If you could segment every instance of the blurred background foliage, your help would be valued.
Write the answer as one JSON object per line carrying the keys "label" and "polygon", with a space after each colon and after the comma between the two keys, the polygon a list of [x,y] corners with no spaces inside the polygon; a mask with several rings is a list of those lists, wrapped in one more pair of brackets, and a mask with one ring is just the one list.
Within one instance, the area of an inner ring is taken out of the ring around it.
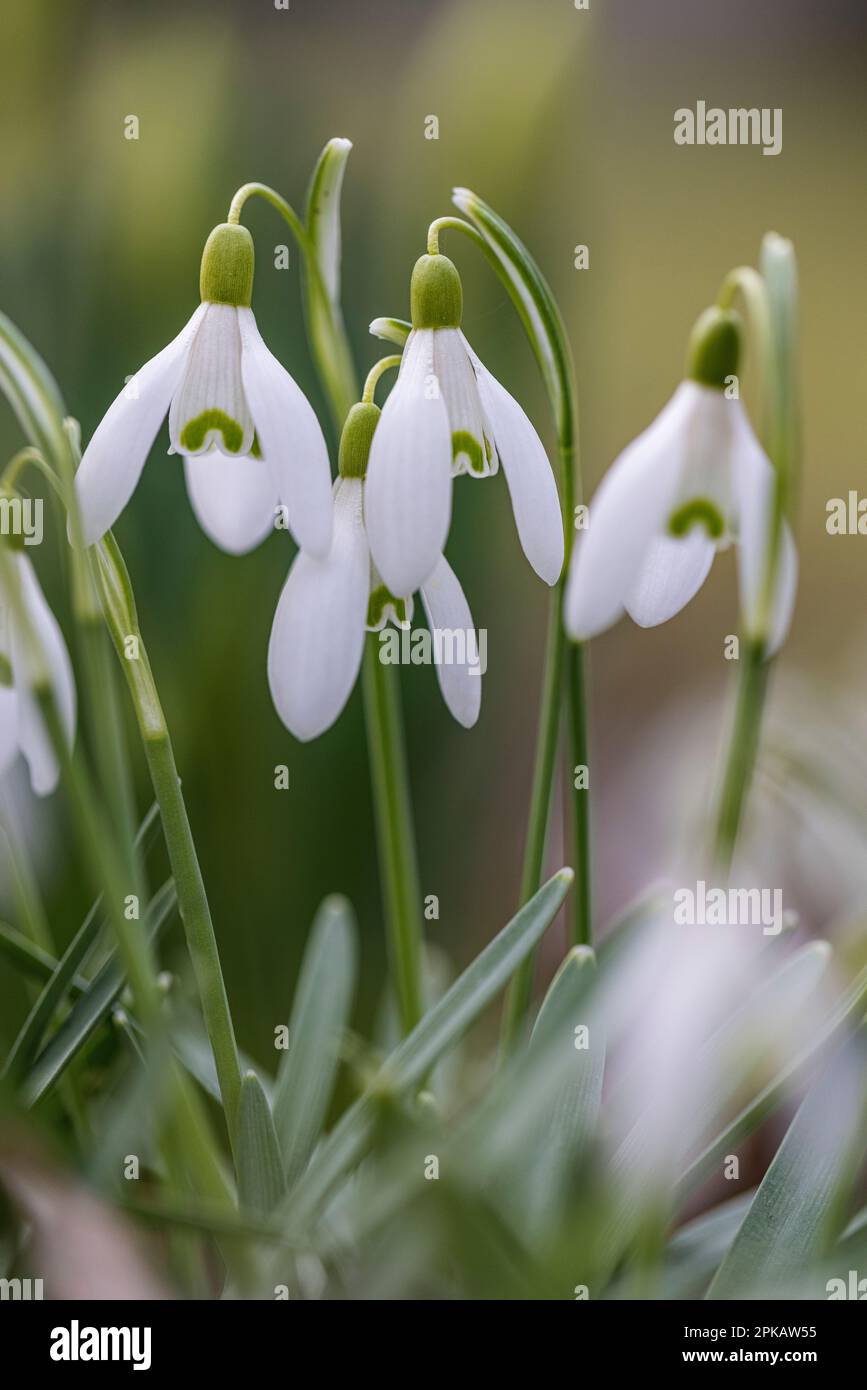
{"label": "blurred background foliage", "polygon": [[[700,6],[688,0],[595,0],[587,13],[565,0],[318,0],[292,0],[287,12],[266,1],[7,0],[2,9],[0,304],[49,361],[86,441],[125,379],[174,335],[196,305],[200,248],[241,182],[263,179],[300,206],[315,156],[332,134],[354,141],[344,193],[344,310],[361,369],[380,354],[366,327],[376,314],[407,315],[409,274],[431,219],[449,210],[452,185],[473,187],[525,238],[554,287],[572,336],[579,376],[585,480],[588,496],[619,449],[655,415],[679,379],[688,329],[731,265],[755,260],[762,233],[772,228],[795,240],[803,289],[804,486],[800,512],[802,577],[796,620],[777,685],[796,672],[806,694],[787,736],[802,752],[863,672],[863,540],[826,536],[825,503],[863,478],[867,340],[864,333],[864,7],[856,0]],[[363,1007],[369,1015],[379,995],[384,954],[360,693],[334,729],[310,747],[297,744],[276,719],[266,686],[265,653],[272,615],[293,551],[284,532],[241,561],[220,554],[197,529],[163,428],[135,499],[116,528],[136,585],[142,625],[172,730],[240,1039],[247,1052],[271,1065],[273,1026],[285,1018],[308,925],[322,896],[340,890],[356,905],[362,933]],[[532,759],[547,595],[522,560],[502,476],[490,484],[460,483],[448,553],[490,642],[481,721],[469,735],[448,719],[429,669],[408,668],[403,680],[424,894],[438,894],[441,918],[426,931],[463,965],[510,915],[516,901]],[[674,862],[677,824],[701,808],[720,738],[720,702],[730,686],[722,639],[737,627],[734,565],[727,555],[684,615],[655,633],[623,624],[594,645],[592,671],[596,902],[599,924]],[[547,441],[554,442],[541,382],[512,306],[472,247],[454,237],[444,243],[465,276],[465,330],[477,352],[524,403]],[[267,207],[252,204],[247,218],[259,256],[253,304],[265,337],[329,422],[303,337],[296,248],[288,272],[273,265],[286,229]],[[758,148],[682,149],[672,143],[673,110],[702,98],[710,104],[783,107],[783,153],[766,159]],[[51,807],[34,809],[16,796],[20,822],[31,823],[53,923],[65,939],[93,897]],[[36,561],[56,608],[64,614],[55,524]],[[19,986],[3,972],[0,1004],[10,1038],[26,1006]],[[15,422],[0,411],[3,456],[20,446]],[[844,746],[863,737],[856,683],[853,724],[840,726]],[[808,901],[807,930],[826,926],[827,900]],[[289,765],[291,790],[274,790],[274,766]],[[590,246],[590,270],[572,268],[576,244]],[[151,802],[143,765],[137,765],[140,810]],[[124,139],[124,118],[139,117],[140,139]],[[439,140],[424,139],[426,116],[439,117]],[[563,952],[552,931],[546,970]],[[550,861],[562,862],[556,824]]]}

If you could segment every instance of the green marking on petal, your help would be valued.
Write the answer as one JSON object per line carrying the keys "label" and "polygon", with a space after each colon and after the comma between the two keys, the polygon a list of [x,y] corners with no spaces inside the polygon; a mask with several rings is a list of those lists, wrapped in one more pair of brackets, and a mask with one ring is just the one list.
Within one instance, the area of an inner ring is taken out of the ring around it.
{"label": "green marking on petal", "polygon": [[708,499],[698,498],[686,503],[671,516],[668,524],[670,534],[675,537],[682,538],[695,526],[699,525],[703,526],[711,540],[719,540],[725,532],[724,520],[715,504]]}
{"label": "green marking on petal", "polygon": [[486,461],[490,464],[493,457],[493,444],[486,434],[484,440],[485,455]]}
{"label": "green marking on petal", "polygon": [[390,617],[400,626],[407,626],[410,620],[409,604],[407,598],[395,598],[385,584],[380,584],[370,593],[366,625],[369,631],[379,631]]}
{"label": "green marking on petal", "polygon": [[469,431],[461,430],[452,433],[452,446],[453,460],[457,459],[460,454],[466,454],[469,458],[471,471],[480,474],[484,473],[486,464],[486,456],[480,443]]}
{"label": "green marking on petal", "polygon": [[4,654],[0,652],[0,687],[11,687],[13,683],[13,679],[11,663],[8,657]]}
{"label": "green marking on petal", "polygon": [[220,410],[215,408],[205,411],[185,425],[180,436],[180,443],[184,452],[195,453],[201,449],[209,432],[214,431],[222,434],[224,451],[230,454],[239,454],[243,444],[243,430],[240,424]]}
{"label": "green marking on petal", "polygon": [[261,459],[263,456],[261,445],[257,434],[254,432],[254,437],[250,452],[250,456],[257,459]]}

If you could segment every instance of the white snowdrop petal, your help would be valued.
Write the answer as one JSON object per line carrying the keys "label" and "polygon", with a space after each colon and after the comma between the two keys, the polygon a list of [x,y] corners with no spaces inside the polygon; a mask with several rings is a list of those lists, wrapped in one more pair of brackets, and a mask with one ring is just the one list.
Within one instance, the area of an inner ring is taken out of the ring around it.
{"label": "white snowdrop petal", "polygon": [[387,586],[394,594],[403,595],[416,591],[435,569],[447,537],[451,512],[451,434],[446,406],[436,386],[432,330],[416,330],[408,337],[400,375],[385,405],[372,441],[365,486],[365,521],[373,559]]}
{"label": "white snowdrop petal", "polygon": [[279,497],[287,509],[289,527],[299,546],[320,557],[328,554],[331,538],[332,516],[331,477],[327,446],[315,412],[299,387],[262,341],[251,309],[238,309],[242,346],[242,371],[245,390],[264,458],[270,467]]}
{"label": "white snowdrop petal", "polygon": [[482,675],[478,638],[468,603],[458,580],[445,558],[441,556],[438,565],[420,590],[432,637],[436,674],[444,700],[453,717],[467,729],[476,723],[480,711]]}
{"label": "white snowdrop petal", "polygon": [[589,508],[589,527],[576,537],[565,599],[566,628],[576,640],[584,640],[605,630],[621,616],[644,563],[652,538],[660,533],[671,509],[682,468],[686,421],[695,401],[683,382],[651,425],[619,455],[602,481]]}
{"label": "white snowdrop petal", "polygon": [[554,585],[560,577],[564,558],[564,540],[562,514],[558,490],[550,462],[538,434],[521,406],[484,366],[467,343],[467,348],[474,368],[483,409],[493,431],[497,452],[502,461],[522,549],[535,572],[549,585]]}
{"label": "white snowdrop petal", "polygon": [[204,316],[192,342],[182,383],[172,400],[169,416],[169,427],[172,449],[186,456],[205,454],[216,448],[227,454],[244,457],[253,447],[254,427],[242,380],[241,339],[239,324],[240,311],[234,305],[206,303]]}
{"label": "white snowdrop petal", "polygon": [[651,540],[641,571],[626,601],[627,612],[640,627],[652,627],[667,621],[681,611],[702,586],[712,565],[717,547],[702,528],[695,528],[682,538],[660,535]]}
{"label": "white snowdrop petal", "polygon": [[[69,744],[73,743],[76,712],[76,697],[71,662],[61,630],[45,598],[29,558],[20,554],[15,557],[20,592],[29,631],[38,646],[42,660],[47,666],[60,720]],[[17,699],[18,725],[18,743],[28,763],[33,789],[38,795],[46,795],[55,789],[59,775],[58,763],[33,691],[34,671],[30,641],[20,626],[20,621],[10,608],[9,624],[12,672]]]}
{"label": "white snowdrop petal", "polygon": [[490,435],[485,428],[485,417],[476,376],[466,342],[460,329],[443,329],[434,330],[434,370],[449,418],[452,449],[452,473],[456,475],[464,472],[474,477],[484,477],[496,471],[496,455]]}
{"label": "white snowdrop petal", "polygon": [[342,479],[335,485],[333,538],[328,556],[322,560],[302,550],[295,560],[279,600],[270,639],[268,657],[268,677],[274,704],[283,723],[300,741],[314,739],[332,725],[342,711],[357,677],[363,653],[369,582],[369,556],[362,516],[362,482],[357,479]]}
{"label": "white snowdrop petal", "polygon": [[191,504],[202,529],[218,547],[230,554],[239,555],[248,552],[262,542],[273,528],[277,506],[277,494],[271,470],[264,459],[252,457],[232,458],[216,450],[205,456],[184,459],[185,480]]}
{"label": "white snowdrop petal", "polygon": [[77,471],[75,483],[86,544],[94,544],[113,525],[131,497],[158,430],[183,375],[189,347],[207,306],[201,304],[175,339],[136,373],[109,408],[90,440]]}

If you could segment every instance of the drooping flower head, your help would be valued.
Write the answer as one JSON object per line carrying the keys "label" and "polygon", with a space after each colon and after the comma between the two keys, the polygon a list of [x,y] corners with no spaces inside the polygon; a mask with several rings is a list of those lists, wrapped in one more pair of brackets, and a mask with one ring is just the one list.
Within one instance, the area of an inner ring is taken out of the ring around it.
{"label": "drooping flower head", "polygon": [[[308,742],[332,726],[346,704],[360,670],[366,633],[381,631],[390,622],[400,629],[410,629],[414,610],[411,590],[395,591],[382,577],[371,555],[366,526],[367,486],[365,480],[371,444],[380,425],[380,409],[368,400],[354,405],[347,418],[339,447],[339,476],[334,485],[334,525],[330,551],[324,559],[301,551],[294,562],[277,605],[269,646],[268,672],[272,698],[282,721],[298,739]],[[441,554],[421,587],[422,601],[432,633],[462,634],[465,654],[468,644],[475,652],[475,632],[469,607],[458,580]],[[435,661],[438,681],[448,708],[458,722],[470,728],[478,718],[481,696],[481,678],[478,663],[467,661]]]}
{"label": "drooping flower head", "polygon": [[33,566],[19,537],[11,535],[0,538],[4,551],[0,568],[0,778],[9,770],[19,753],[23,754],[29,768],[31,785],[38,796],[50,794],[58,783],[59,767],[39,703],[40,693],[50,689],[64,733],[72,744],[76,712],[76,695],[70,659],[61,629],[45,598]]}
{"label": "drooping flower head", "polygon": [[736,313],[713,308],[700,317],[692,334],[686,378],[652,424],[619,455],[601,483],[589,509],[589,526],[576,543],[566,595],[566,627],[577,641],[602,633],[626,612],[642,627],[656,626],[677,614],[701,588],[718,550],[737,545],[741,609],[748,635],[766,638],[768,652],[776,650],[785,638],[791,618],[797,579],[797,556],[789,527],[782,523],[774,605],[765,632],[761,631],[769,530],[775,490],[774,471],[753,430],[735,389],[741,339],[740,321]]}
{"label": "drooping flower head", "polygon": [[201,303],[178,336],[131,379],[99,424],[83,456],[76,480],[86,542],[95,543],[112,525],[132,495],[163,417],[169,413],[170,452],[182,455],[188,492],[199,521],[214,542],[230,553],[242,553],[259,543],[272,527],[278,502],[286,506],[288,524],[299,545],[319,554],[327,554],[331,529],[330,473],[326,446],[316,415],[300,389],[262,341],[251,306],[254,266],[253,240],[245,227],[227,222],[214,228],[204,248],[200,278]]}
{"label": "drooping flower head", "polygon": [[442,553],[449,530],[453,476],[465,473],[478,479],[493,476],[502,460],[522,547],[533,568],[549,584],[556,583],[563,565],[564,541],[558,493],[551,467],[538,435],[521,407],[480,362],[461,331],[463,296],[459,273],[450,259],[440,253],[422,256],[414,268],[411,285],[412,329],[405,344],[399,379],[387,402],[371,450],[365,512],[372,553],[381,573],[394,592],[413,592],[430,576]]}

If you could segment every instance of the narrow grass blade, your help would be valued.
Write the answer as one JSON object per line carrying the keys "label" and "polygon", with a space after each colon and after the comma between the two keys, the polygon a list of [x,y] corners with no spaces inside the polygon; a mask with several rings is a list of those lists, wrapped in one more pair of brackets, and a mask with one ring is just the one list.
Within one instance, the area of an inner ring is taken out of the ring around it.
{"label": "narrow grass blade", "polygon": [[99,902],[93,907],[59,961],[55,970],[38,997],[13,1044],[4,1068],[4,1074],[14,1080],[23,1077],[36,1058],[44,1037],[73,980],[95,944],[102,925]]}
{"label": "narrow grass blade", "polygon": [[[86,992],[82,994],[44,1049],[32,1063],[22,1086],[22,1101],[28,1105],[33,1105],[46,1094],[108,1014],[125,986],[126,977],[114,952],[99,970]],[[156,940],[177,903],[175,884],[169,879],[151,900],[145,918],[145,928],[151,940]]]}
{"label": "narrow grass blade", "polygon": [[243,1078],[238,1116],[236,1153],[240,1204],[242,1209],[259,1216],[267,1216],[284,1193],[283,1164],[273,1118],[265,1093],[255,1073],[249,1070]]}
{"label": "narrow grass blade", "polygon": [[799,1109],[707,1293],[710,1299],[754,1297],[773,1298],[775,1290],[800,1279],[805,1267],[827,1254],[845,1223],[845,1207],[867,1143],[867,1038],[863,1032],[848,1040],[814,1082]]}
{"label": "narrow grass blade", "polygon": [[[24,975],[41,983],[47,982],[56,971],[59,962],[52,954],[30,940],[22,933],[7,923],[0,921],[0,954]],[[70,981],[70,993],[79,994],[89,987],[89,981],[82,975],[77,975]]]}
{"label": "narrow grass blade", "polygon": [[279,1213],[290,1233],[305,1226],[345,1172],[365,1150],[373,1133],[382,1098],[399,1096],[418,1086],[443,1054],[460,1039],[507,983],[541,938],[562,905],[575,875],[564,867],[543,886],[489,944],[384,1063],[368,1089],[348,1111],[320,1147],[307,1170]]}
{"label": "narrow grass blade", "polygon": [[306,1166],[320,1132],[332,1093],[339,1061],[339,1047],[352,1007],[357,969],[357,951],[354,920],[350,904],[343,897],[331,896],[322,903],[312,929],[294,999],[289,1028],[289,1045],[278,1072],[274,1096],[274,1122],[282,1149],[287,1184],[291,1186]]}

